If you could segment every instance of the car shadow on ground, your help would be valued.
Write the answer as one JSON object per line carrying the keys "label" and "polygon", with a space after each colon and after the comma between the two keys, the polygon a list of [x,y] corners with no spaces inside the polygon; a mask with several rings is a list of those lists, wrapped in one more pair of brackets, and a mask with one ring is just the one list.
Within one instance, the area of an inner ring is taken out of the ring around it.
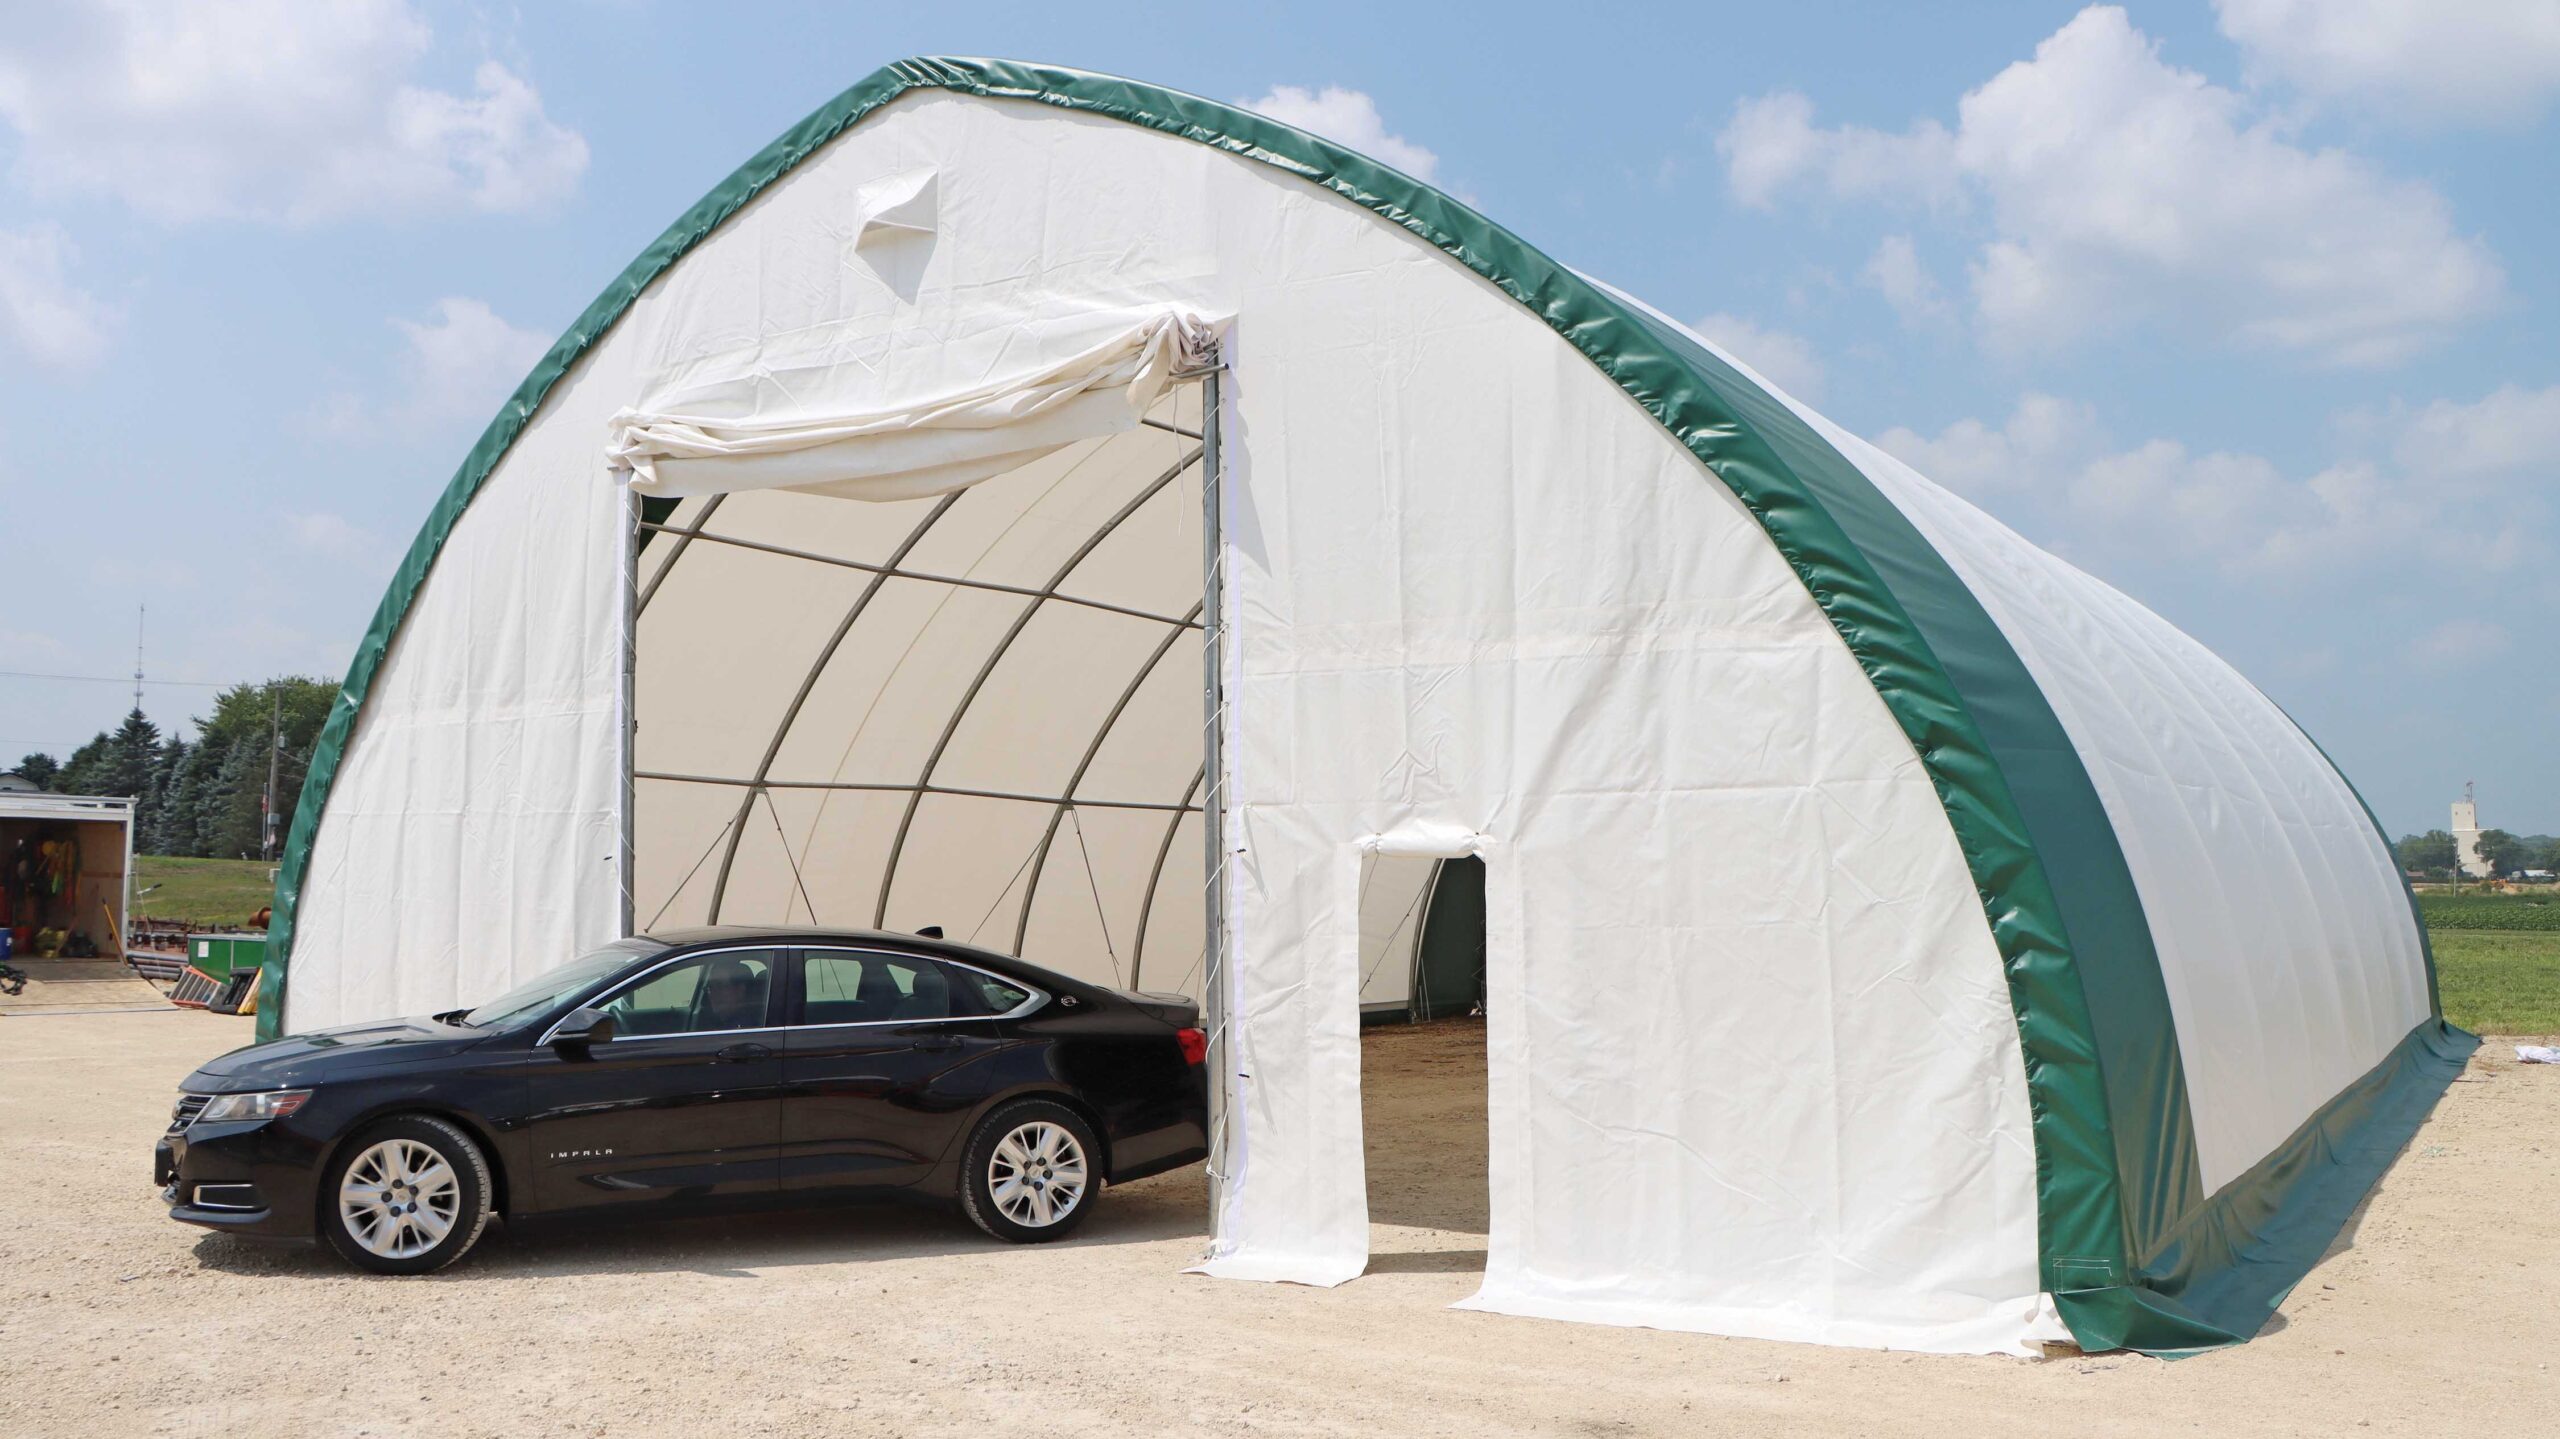
{"label": "car shadow on ground", "polygon": [[[802,1209],[751,1209],[677,1216],[608,1215],[491,1224],[469,1255],[432,1277],[443,1283],[599,1274],[696,1274],[743,1279],[776,1267],[872,1262],[1004,1252],[1017,1248],[979,1232],[955,1206],[888,1200],[860,1200]],[[1206,1248],[1207,1220],[1201,1170],[1194,1168],[1110,1189],[1071,1237],[1040,1247],[1063,1249],[1195,1239]],[[323,1245],[275,1245],[208,1233],[193,1246],[199,1264],[225,1273],[277,1277],[344,1277],[352,1269]]]}

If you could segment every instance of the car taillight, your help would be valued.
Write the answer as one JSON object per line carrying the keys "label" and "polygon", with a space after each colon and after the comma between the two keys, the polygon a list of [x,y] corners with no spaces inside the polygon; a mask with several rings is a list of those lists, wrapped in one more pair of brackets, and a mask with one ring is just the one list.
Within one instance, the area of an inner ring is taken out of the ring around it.
{"label": "car taillight", "polygon": [[1206,1034],[1198,1028],[1186,1027],[1177,1030],[1177,1039],[1187,1065],[1200,1065],[1205,1062],[1207,1047]]}

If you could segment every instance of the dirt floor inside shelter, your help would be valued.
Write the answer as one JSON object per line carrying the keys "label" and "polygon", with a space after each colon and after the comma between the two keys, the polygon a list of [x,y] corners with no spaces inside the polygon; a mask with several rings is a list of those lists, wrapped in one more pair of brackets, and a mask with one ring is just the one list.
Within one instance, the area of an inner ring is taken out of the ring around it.
{"label": "dirt floor inside shelter", "polygon": [[1482,1030],[1465,1022],[1369,1034],[1374,1262],[1369,1275],[1332,1291],[1183,1276],[1204,1241],[1203,1180],[1197,1168],[1112,1191],[1073,1242],[1029,1250],[992,1245],[955,1217],[917,1208],[867,1207],[773,1217],[634,1221],[516,1234],[498,1225],[463,1264],[425,1280],[361,1279],[315,1249],[257,1247],[173,1225],[153,1201],[148,1156],[180,1078],[199,1060],[249,1040],[249,1021],[174,1011],[0,1017],[0,1436],[376,1436],[981,1434],[1812,1435],[2535,1433],[2560,1413],[2553,1299],[2560,1281],[2560,1067],[2518,1067],[2509,1043],[2490,1042],[2333,1251],[2254,1344],[2174,1364],[2120,1354],[2035,1361],[1880,1353],[1557,1323],[1447,1310],[1472,1291],[1483,1260]]}

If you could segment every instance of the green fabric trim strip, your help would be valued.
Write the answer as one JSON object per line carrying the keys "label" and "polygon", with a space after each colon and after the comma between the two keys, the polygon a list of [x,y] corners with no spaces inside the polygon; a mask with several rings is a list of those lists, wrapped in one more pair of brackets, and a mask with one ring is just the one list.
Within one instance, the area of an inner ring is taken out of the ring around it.
{"label": "green fabric trim strip", "polygon": [[2358,1205],[2417,1131],[2480,1041],[2432,1017],[2414,1028],[2383,1061],[2336,1096],[2267,1157],[2179,1220],[2130,1285],[2085,1292],[2056,1292],[2057,1305],[2083,1349],[2128,1348],[2174,1356],[2247,1341],[2321,1259]]}

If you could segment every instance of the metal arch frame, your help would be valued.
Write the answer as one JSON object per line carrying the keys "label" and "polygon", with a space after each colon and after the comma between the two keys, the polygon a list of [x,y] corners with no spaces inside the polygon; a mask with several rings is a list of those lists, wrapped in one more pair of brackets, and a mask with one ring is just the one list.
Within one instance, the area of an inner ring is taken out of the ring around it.
{"label": "metal arch frame", "polygon": [[[1066,559],[1030,603],[1025,605],[956,703],[913,786],[884,865],[871,927],[883,927],[900,859],[920,803],[947,748],[980,692],[1015,640],[1049,600],[1071,600],[1056,591],[1095,549],[1128,519],[1211,450],[1206,443],[1192,449],[1125,503]],[[1137,614],[1166,624],[1178,623],[1168,617]]]}
{"label": "metal arch frame", "polygon": [[754,800],[765,789],[771,768],[814,687],[860,617],[894,572],[894,568],[957,502],[962,492],[956,491],[940,500],[911,530],[891,553],[887,566],[877,569],[809,668],[771,736],[731,825],[707,910],[707,923],[718,923],[726,889]]}
{"label": "metal arch frame", "polygon": [[1170,625],[1187,626],[1192,622],[1155,612],[1045,589],[974,578],[898,568],[895,564],[861,561],[698,529],[686,530],[646,522],[641,526],[646,531],[684,535],[688,538],[894,578],[898,578],[1074,605]]}
{"label": "metal arch frame", "polygon": [[[710,922],[718,922],[745,828],[743,820],[759,793],[783,788],[907,794],[910,802],[883,878],[880,905],[892,884],[905,833],[924,794],[938,794],[1048,805],[1054,811],[1040,848],[1047,852],[1064,811],[1080,803],[1088,807],[1170,812],[1176,828],[1182,815],[1198,808],[1190,803],[1198,781],[1179,803],[1076,798],[1075,791],[1120,716],[1183,630],[1200,628],[1201,605],[1177,617],[1060,593],[1059,588],[1097,546],[1166,486],[1203,458],[1197,448],[1146,486],[1084,542],[1046,586],[1036,588],[903,568],[905,558],[961,496],[950,494],[916,525],[883,563],[872,563],[710,532],[705,527],[726,496],[716,495],[685,526],[634,520],[633,540],[652,532],[675,535],[677,545],[634,598],[634,642],[637,618],[693,541],[700,540],[862,571],[873,576],[813,661],[767,743],[752,779],[643,770],[627,763],[628,780],[725,785],[744,788],[739,814],[731,818],[707,913]],[[994,652],[989,665],[960,700],[926,768],[929,775],[989,674],[1041,604],[1053,600],[1167,625],[1165,637],[1105,719],[1062,793],[1051,796],[932,784],[929,778],[913,783],[772,780],[770,771],[814,688],[868,606],[891,577],[1022,596],[1033,601]],[[1199,435],[1178,425],[1150,418],[1140,421],[1146,427],[1197,441]],[[1019,949],[1026,920],[1017,923],[1016,945]]]}
{"label": "metal arch frame", "polygon": [[701,537],[702,529],[729,496],[725,493],[710,495],[707,502],[686,527],[652,526],[641,517],[635,499],[633,512],[635,526],[634,543],[651,531],[673,534],[676,538],[665,559],[651,575],[647,584],[640,589],[633,607],[634,619],[643,612],[695,538]]}
{"label": "metal arch frame", "polygon": [[[1126,709],[1188,626],[1169,629],[1106,714],[1061,791],[1029,865],[1028,877],[1017,918],[1011,953],[1021,954],[1037,893],[1058,828],[1069,810],[1077,805],[1077,789]],[[1202,614],[1206,596],[1185,617],[1187,621]]]}
{"label": "metal arch frame", "polygon": [[1149,878],[1140,907],[1138,929],[1134,939],[1129,986],[1135,990],[1140,982],[1144,949],[1161,875],[1169,857],[1183,814],[1197,811],[1200,807],[1192,804],[1206,777],[1206,761],[1185,790],[1176,814],[1169,819],[1149,874]]}
{"label": "metal arch frame", "polygon": [[[1047,806],[1059,803],[1058,796],[958,786],[888,782],[767,780],[760,784],[741,778],[658,771],[635,771],[634,779],[656,782],[762,789],[936,795],[985,799]],[[1193,804],[1158,801],[1083,798],[1074,802],[1077,807],[1163,812],[1174,811],[1191,812],[1200,808]]]}

